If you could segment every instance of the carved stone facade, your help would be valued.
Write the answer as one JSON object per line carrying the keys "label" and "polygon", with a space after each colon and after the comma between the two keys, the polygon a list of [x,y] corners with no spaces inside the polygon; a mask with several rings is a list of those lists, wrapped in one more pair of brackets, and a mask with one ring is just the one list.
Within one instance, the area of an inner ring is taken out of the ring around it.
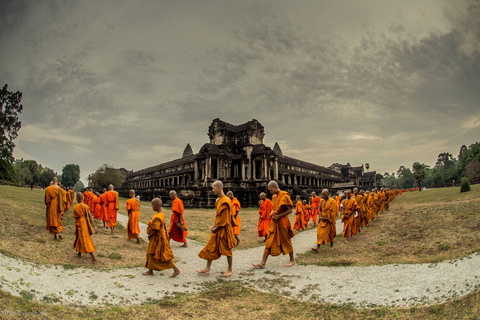
{"label": "carved stone facade", "polygon": [[[321,166],[284,156],[278,144],[272,149],[263,144],[264,132],[264,127],[255,119],[240,125],[233,125],[215,118],[207,131],[210,142],[203,145],[195,155],[188,143],[185,149],[182,158],[137,171],[129,173],[123,187],[120,191],[123,196],[127,195],[129,189],[134,189],[143,200],[150,200],[155,197],[161,197],[163,201],[168,201],[168,192],[175,189],[186,206],[195,207],[214,207],[215,199],[211,191],[211,183],[216,180],[221,180],[224,184],[224,191],[232,190],[243,206],[251,206],[258,205],[259,192],[267,192],[267,185],[270,180],[277,180],[283,189],[288,191],[293,195],[298,194],[305,195],[313,191],[319,192],[324,188],[332,189],[336,183],[341,183],[353,178],[350,174],[350,170],[338,170]],[[361,171],[351,170],[360,174],[354,178],[357,186],[361,184],[363,175],[363,165]],[[344,172],[349,172],[345,177]]]}

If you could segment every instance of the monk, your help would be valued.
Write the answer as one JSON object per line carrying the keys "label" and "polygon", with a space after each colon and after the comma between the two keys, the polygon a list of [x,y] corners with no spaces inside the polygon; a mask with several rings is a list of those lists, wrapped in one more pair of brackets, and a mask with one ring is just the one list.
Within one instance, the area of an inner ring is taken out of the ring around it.
{"label": "monk", "polygon": [[107,191],[104,187],[100,196],[100,204],[102,208],[101,211],[101,218],[103,222],[103,227],[107,229],[108,229],[108,225],[107,227],[108,221],[108,210],[106,197],[107,195],[106,193]]}
{"label": "monk", "polygon": [[312,218],[311,206],[310,206],[305,199],[304,201],[303,199],[302,204],[304,210],[305,216],[305,228],[309,227],[308,226],[309,219]]}
{"label": "monk", "polygon": [[269,228],[271,221],[270,215],[273,209],[273,205],[270,199],[267,198],[265,193],[262,192],[260,195],[260,208],[258,213],[259,215],[258,229],[258,233],[259,237],[265,237],[264,241],[266,241]]}
{"label": "monk", "polygon": [[319,209],[320,199],[316,194],[315,192],[312,192],[311,205],[312,210],[312,214],[313,226],[316,226],[317,224],[317,217],[319,213]]}
{"label": "monk", "polygon": [[99,220],[101,212],[100,199],[99,194],[98,192],[94,192],[93,208],[92,211],[94,220]]}
{"label": "monk", "polygon": [[106,200],[108,211],[108,224],[111,230],[111,234],[115,234],[115,227],[117,223],[117,212],[119,208],[119,199],[118,192],[113,190],[115,189],[111,183],[108,188],[109,191],[106,194]]}
{"label": "monk", "polygon": [[73,188],[69,187],[66,196],[67,201],[66,204],[66,211],[68,211],[73,203],[75,196],[75,194]]}
{"label": "monk", "polygon": [[320,246],[326,244],[330,243],[330,249],[333,250],[333,246],[334,240],[336,236],[336,225],[337,207],[336,200],[329,197],[329,193],[328,189],[324,189],[321,194],[322,200],[320,207],[320,212],[319,223],[317,229],[317,246],[312,248],[313,251],[318,253]]}
{"label": "monk", "polygon": [[169,243],[166,232],[165,218],[163,212],[161,211],[162,201],[158,198],[154,198],[152,201],[152,208],[155,212],[155,214],[150,222],[147,223],[148,227],[147,228],[149,243],[147,251],[145,267],[149,270],[141,274],[145,276],[154,276],[153,270],[160,270],[173,269],[174,271],[170,278],[174,278],[181,273],[173,261],[174,256]]}
{"label": "monk", "polygon": [[283,254],[289,254],[290,260],[287,264],[285,264],[286,267],[293,266],[295,263],[293,247],[291,239],[294,236],[288,216],[292,212],[293,204],[287,191],[281,191],[277,182],[272,180],[268,185],[268,189],[273,196],[273,210],[271,216],[272,222],[271,222],[265,246],[264,254],[260,263],[256,264],[251,264],[255,267],[264,269],[269,255],[276,256]]}
{"label": "monk", "polygon": [[97,215],[96,212],[95,205],[97,196],[96,195],[94,192],[91,192],[91,194],[89,194],[90,201],[89,204],[90,210],[95,220]]}
{"label": "monk", "polygon": [[90,188],[88,193],[89,199],[89,200],[87,204],[89,207],[92,214],[93,214],[94,210],[94,206],[93,202],[96,196],[95,195],[92,188]]}
{"label": "monk", "polygon": [[89,206],[89,192],[87,188],[85,188],[85,191],[83,193],[83,200],[86,205]]}
{"label": "monk", "polygon": [[169,193],[169,195],[172,200],[172,214],[170,218],[170,221],[168,233],[168,238],[173,240],[184,244],[180,247],[188,247],[186,238],[188,234],[188,230],[185,222],[184,215],[184,206],[182,201],[177,195],[176,191],[172,190]]}
{"label": "monk", "polygon": [[46,229],[50,231],[51,234],[54,234],[54,240],[57,240],[57,233],[59,238],[59,239],[63,239],[62,235],[63,227],[61,219],[62,213],[63,215],[66,200],[66,196],[63,191],[58,185],[58,181],[57,177],[53,177],[53,184],[46,188],[45,193],[45,203],[47,207],[46,214]]}
{"label": "monk", "polygon": [[92,241],[91,236],[93,233],[92,226],[97,234],[97,230],[93,222],[93,218],[89,211],[89,209],[87,205],[83,203],[83,197],[82,193],[78,192],[76,196],[78,203],[74,206],[73,211],[73,216],[75,219],[75,235],[76,237],[73,245],[74,249],[78,252],[77,257],[80,258],[82,253],[90,253],[92,260],[93,265],[97,260],[94,254],[95,250],[95,247]]}
{"label": "monk", "polygon": [[352,197],[357,201],[357,211],[355,215],[355,230],[354,234],[361,232],[361,228],[363,205],[363,200],[364,196],[360,193],[358,193],[358,188],[354,188],[354,193]]}
{"label": "monk", "polygon": [[231,199],[232,203],[232,215],[235,220],[236,227],[233,227],[233,230],[236,241],[235,247],[236,247],[240,244],[240,240],[238,236],[240,232],[241,224],[241,222],[239,214],[241,207],[240,203],[237,198],[235,198],[232,191],[228,191],[226,195]]}
{"label": "monk", "polygon": [[340,212],[341,200],[342,197],[340,196],[338,192],[336,192],[336,196],[337,208],[337,212]]}
{"label": "monk", "polygon": [[379,196],[378,191],[376,188],[372,190],[373,205],[372,208],[372,217],[371,221],[373,222],[375,219],[378,213],[379,207]]}
{"label": "monk", "polygon": [[219,259],[222,255],[227,257],[228,267],[227,271],[222,275],[225,277],[229,277],[232,273],[232,263],[233,259],[232,254],[232,249],[235,245],[235,239],[232,226],[235,222],[232,216],[232,204],[230,198],[225,195],[223,191],[223,183],[217,179],[212,185],[212,191],[218,198],[215,204],[216,212],[215,220],[213,226],[210,228],[211,232],[209,240],[204,248],[199,252],[198,256],[203,259],[208,260],[205,268],[201,270],[197,270],[195,271],[209,276],[212,261]]}
{"label": "monk", "polygon": [[130,189],[129,193],[130,199],[127,200],[126,205],[126,209],[128,216],[127,228],[128,240],[135,239],[137,244],[141,243],[140,242],[139,237],[140,232],[139,223],[140,205],[135,196],[135,191]]}
{"label": "monk", "polygon": [[299,231],[304,230],[306,229],[305,225],[306,225],[304,216],[305,216],[302,202],[300,196],[296,196],[296,207],[294,224],[293,229]]}
{"label": "monk", "polygon": [[365,226],[368,227],[369,227],[369,225],[373,216],[373,198],[370,191],[367,191],[366,193],[365,208]]}
{"label": "monk", "polygon": [[344,192],[346,197],[342,202],[341,210],[342,218],[342,222],[344,222],[343,238],[345,239],[345,243],[349,244],[348,243],[348,239],[354,235],[355,225],[355,214],[357,210],[357,203],[355,199],[351,197],[351,192],[352,191],[348,190]]}

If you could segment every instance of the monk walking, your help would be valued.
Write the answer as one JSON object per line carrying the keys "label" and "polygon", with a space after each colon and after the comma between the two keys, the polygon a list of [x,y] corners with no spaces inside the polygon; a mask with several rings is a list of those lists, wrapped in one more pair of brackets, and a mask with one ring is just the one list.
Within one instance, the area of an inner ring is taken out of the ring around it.
{"label": "monk walking", "polygon": [[169,243],[166,232],[166,228],[164,215],[161,210],[162,202],[160,198],[154,198],[152,201],[152,209],[156,212],[152,219],[148,224],[147,230],[149,243],[147,251],[145,267],[150,270],[141,274],[145,276],[154,276],[153,270],[159,271],[173,268],[174,271],[170,278],[174,278],[181,273],[173,261],[174,256]]}
{"label": "monk walking", "polygon": [[319,213],[319,209],[320,199],[316,194],[315,192],[312,192],[311,204],[312,212],[312,218],[314,225],[312,226],[316,226],[317,224],[317,217]]}
{"label": "monk walking", "polygon": [[106,193],[107,191],[104,187],[100,196],[101,214],[101,218],[103,222],[103,227],[107,229],[108,229],[108,225],[107,227],[108,221],[108,212],[107,201],[106,196],[108,195]]}
{"label": "monk walking", "polygon": [[241,222],[239,214],[241,207],[240,203],[237,198],[235,198],[233,193],[232,191],[228,191],[226,195],[231,199],[232,203],[232,215],[235,221],[236,226],[233,227],[233,230],[236,241],[235,247],[237,247],[240,243],[239,235],[241,226]]}
{"label": "monk walking", "polygon": [[305,228],[306,224],[305,222],[303,205],[300,196],[296,196],[296,204],[295,217],[293,229],[298,231],[307,229]]}
{"label": "monk walking", "polygon": [[271,194],[274,195],[273,202],[273,211],[271,215],[272,222],[271,222],[265,246],[263,257],[261,262],[257,264],[251,264],[255,267],[264,269],[269,255],[276,256],[283,254],[289,254],[290,260],[285,266],[289,267],[295,264],[294,254],[291,239],[294,236],[288,216],[292,212],[293,204],[287,191],[281,191],[277,182],[272,180],[268,183],[268,188]]}
{"label": "monk walking", "polygon": [[53,184],[46,188],[45,193],[45,203],[47,207],[46,213],[46,229],[50,231],[50,233],[54,234],[54,240],[57,240],[57,233],[59,238],[59,239],[63,239],[61,234],[63,230],[63,227],[61,219],[65,207],[66,197],[62,189],[58,185],[58,181],[57,177],[53,177]]}
{"label": "monk walking", "polygon": [[322,200],[320,207],[320,212],[319,223],[317,229],[317,246],[312,248],[313,251],[318,253],[320,246],[326,244],[330,243],[330,247],[333,251],[333,246],[334,240],[336,236],[336,224],[337,208],[337,204],[335,199],[329,197],[329,193],[328,189],[324,189],[321,194]]}
{"label": "monk walking", "polygon": [[184,244],[180,247],[188,247],[186,238],[188,234],[188,230],[185,222],[184,215],[184,206],[182,201],[177,195],[176,191],[172,190],[169,193],[169,195],[172,200],[172,214],[170,218],[170,221],[168,233],[168,238],[173,240]]}
{"label": "monk walking", "polygon": [[108,188],[109,190],[106,194],[106,202],[108,210],[108,223],[111,230],[111,234],[115,234],[115,227],[117,223],[117,212],[119,208],[119,201],[118,192],[113,190],[115,189],[111,183]]}
{"label": "monk walking", "polygon": [[82,193],[78,192],[76,197],[78,203],[74,206],[73,211],[73,216],[75,219],[75,241],[73,245],[74,249],[78,252],[77,256],[80,258],[82,253],[89,253],[92,259],[92,263],[95,263],[97,260],[94,254],[95,250],[95,247],[92,241],[91,236],[93,233],[92,226],[97,234],[97,230],[93,222],[93,218],[91,214],[87,205],[83,203],[83,197]]}
{"label": "monk walking", "polygon": [[303,200],[302,203],[305,215],[305,228],[309,227],[308,226],[309,219],[312,218],[311,207],[307,202],[307,200]]}
{"label": "monk walking", "polygon": [[227,271],[222,276],[227,277],[232,274],[232,249],[235,245],[235,238],[233,232],[232,223],[235,224],[232,214],[232,204],[230,198],[225,195],[223,191],[223,183],[217,180],[212,185],[212,191],[218,198],[215,204],[216,210],[215,220],[213,226],[210,228],[211,232],[209,240],[204,248],[199,252],[198,256],[203,259],[208,260],[205,268],[201,270],[196,270],[196,272],[209,275],[212,261],[219,259],[222,255],[227,257],[228,267]]}
{"label": "monk walking", "polygon": [[348,239],[354,235],[355,221],[355,213],[357,209],[357,204],[355,199],[351,197],[351,192],[352,191],[348,190],[344,192],[346,197],[342,202],[341,211],[342,209],[342,222],[344,222],[343,238],[345,239],[345,243],[348,243]]}
{"label": "monk walking", "polygon": [[262,192],[260,195],[260,208],[258,213],[259,215],[258,229],[258,233],[259,237],[265,237],[265,241],[266,241],[269,228],[271,221],[270,215],[273,209],[273,205],[270,199],[267,198],[265,193]]}
{"label": "monk walking", "polygon": [[128,214],[127,231],[128,236],[128,240],[135,239],[137,244],[141,243],[140,242],[139,237],[140,232],[139,223],[140,205],[138,201],[135,196],[135,191],[130,189],[129,193],[130,199],[127,200],[126,205],[126,210]]}

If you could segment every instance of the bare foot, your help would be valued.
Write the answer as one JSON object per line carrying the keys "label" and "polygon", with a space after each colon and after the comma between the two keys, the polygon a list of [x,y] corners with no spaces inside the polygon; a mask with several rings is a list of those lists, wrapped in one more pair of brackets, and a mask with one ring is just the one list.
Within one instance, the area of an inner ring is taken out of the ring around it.
{"label": "bare foot", "polygon": [[231,270],[227,270],[223,275],[223,277],[227,277],[231,276],[232,272]]}
{"label": "bare foot", "polygon": [[149,271],[142,273],[142,275],[147,276],[153,276],[154,275],[153,271],[149,270]]}
{"label": "bare foot", "polygon": [[235,247],[239,247],[238,246],[240,243],[240,239],[237,239],[235,246]]}
{"label": "bare foot", "polygon": [[181,273],[178,269],[178,271],[174,271],[174,273],[169,277],[172,278],[173,278],[180,274]]}
{"label": "bare foot", "polygon": [[252,263],[252,264],[255,268],[259,268],[263,269],[265,268],[265,264],[263,263],[264,264],[260,263],[256,264]]}
{"label": "bare foot", "polygon": [[348,240],[343,241],[347,244],[349,243]]}
{"label": "bare foot", "polygon": [[201,270],[196,270],[197,273],[202,273],[206,275],[210,275],[210,270],[206,268]]}
{"label": "bare foot", "polygon": [[319,250],[316,248],[311,248],[311,250],[317,253],[319,253]]}
{"label": "bare foot", "polygon": [[140,242],[138,238],[137,239],[136,244],[140,244]]}
{"label": "bare foot", "polygon": [[60,240],[63,240],[63,237],[59,234],[58,236]]}
{"label": "bare foot", "polygon": [[334,250],[334,247],[330,247],[330,250]]}
{"label": "bare foot", "polygon": [[78,252],[77,257],[80,258],[81,258],[81,252]]}
{"label": "bare foot", "polygon": [[187,248],[188,246],[185,242],[184,244],[179,247],[183,247]]}
{"label": "bare foot", "polygon": [[96,259],[92,259],[92,264],[95,264],[96,263],[98,259],[94,258]]}
{"label": "bare foot", "polygon": [[289,261],[288,263],[283,266],[288,267],[289,267],[294,265],[295,263],[295,261]]}

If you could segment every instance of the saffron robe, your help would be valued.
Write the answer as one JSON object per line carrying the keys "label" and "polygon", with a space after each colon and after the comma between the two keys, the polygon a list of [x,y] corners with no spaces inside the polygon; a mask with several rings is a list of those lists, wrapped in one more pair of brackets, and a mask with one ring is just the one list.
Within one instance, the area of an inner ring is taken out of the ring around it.
{"label": "saffron robe", "polygon": [[310,218],[312,218],[311,206],[307,204],[306,203],[303,207],[304,211],[305,223],[306,228],[308,225],[308,221],[309,223]]}
{"label": "saffron robe", "polygon": [[108,210],[106,196],[106,192],[102,194],[101,194],[99,198],[100,198],[101,212],[101,218],[103,222],[108,222]]}
{"label": "saffron robe", "polygon": [[187,228],[184,218],[184,206],[182,200],[177,197],[172,202],[172,214],[170,218],[170,221],[168,233],[168,238],[178,242],[186,243],[186,237],[188,234],[187,230],[184,231],[178,227],[177,223],[181,223],[186,230]]}
{"label": "saffron robe", "polygon": [[296,205],[295,216],[294,224],[293,229],[296,230],[304,230],[306,229],[306,225],[304,215],[303,205],[301,201],[297,201]]}
{"label": "saffron robe", "polygon": [[337,213],[340,212],[341,198],[341,197],[339,194],[336,198],[337,206]]}
{"label": "saffron robe", "polygon": [[380,194],[376,193],[372,195],[373,199],[373,204],[372,209],[373,207],[372,214],[372,220],[374,220],[375,219],[377,214],[378,214],[379,206],[379,195]]}
{"label": "saffron robe", "polygon": [[355,197],[356,202],[357,200],[357,217],[355,217],[355,229],[356,227],[355,233],[358,233],[362,224],[363,216],[363,198],[365,197],[360,194],[358,194]]}
{"label": "saffron robe", "polygon": [[271,221],[270,215],[273,209],[273,205],[270,199],[267,198],[261,202],[259,212],[258,212],[260,216],[259,218],[258,225],[258,233],[259,237],[263,237],[267,236],[269,228]]}
{"label": "saffron robe", "polygon": [[349,198],[351,199],[346,199],[342,201],[344,211],[344,215],[342,216],[342,220],[344,223],[343,238],[348,238],[353,235],[355,234],[355,218],[354,216],[357,209],[357,203],[355,199],[353,198]]}
{"label": "saffron robe", "polygon": [[61,219],[61,215],[63,214],[66,199],[65,195],[60,188],[53,185],[46,188],[45,193],[45,203],[47,207],[46,212],[46,229],[50,231],[50,233],[55,234],[61,233],[63,231],[63,227]]}
{"label": "saffron robe", "polygon": [[[288,254],[294,251],[291,239],[294,235],[292,230],[290,221],[287,215],[276,221],[274,220],[271,221],[266,241],[265,242],[265,247],[264,254],[268,254],[273,256],[277,256],[281,254]],[[280,191],[280,193],[273,198],[273,210],[271,216],[284,212],[288,207],[293,208],[293,204],[287,191]]]}
{"label": "saffron robe", "polygon": [[73,216],[75,219],[75,235],[76,237],[73,246],[77,252],[84,253],[92,253],[95,251],[95,247],[92,241],[91,236],[93,232],[90,219],[88,206],[83,203],[79,203],[74,206],[73,211]]}
{"label": "saffron robe", "polygon": [[75,194],[74,190],[69,190],[67,193],[67,200],[66,209],[69,210],[74,200]]}
{"label": "saffron robe", "polygon": [[237,198],[233,198],[232,201],[232,214],[235,221],[236,226],[234,227],[233,228],[234,235],[239,235],[241,226],[241,222],[239,214],[241,207],[240,203]]}
{"label": "saffron robe", "polygon": [[138,201],[134,198],[133,198],[126,200],[126,209],[128,216],[127,229],[128,239],[135,239],[139,238],[140,231],[139,224],[140,205]]}
{"label": "saffron robe", "polygon": [[100,219],[101,217],[101,208],[102,210],[100,203],[100,197],[95,196],[94,200],[93,201],[93,215],[94,219]]}
{"label": "saffron robe", "polygon": [[337,205],[336,200],[330,198],[327,200],[322,202],[320,206],[320,213],[321,217],[329,221],[323,221],[320,219],[318,224],[317,231],[317,244],[321,245],[329,243],[333,243],[336,236],[336,227]]}
{"label": "saffron robe", "polygon": [[[151,221],[147,223],[147,233],[149,234],[154,230],[159,231],[150,238],[147,250],[145,267],[151,270],[161,270],[170,269],[175,267],[173,260],[174,256],[167,238],[166,231],[164,216],[163,212],[158,212],[153,216]],[[132,199],[131,200],[136,201]]]}
{"label": "saffron robe", "polygon": [[89,193],[86,189],[86,191],[84,191],[83,196],[84,196],[83,200],[84,204],[86,204],[88,207],[89,201]]}
{"label": "saffron robe", "polygon": [[219,259],[221,255],[228,256],[232,256],[232,249],[235,245],[236,241],[233,232],[232,226],[235,222],[232,216],[232,204],[230,198],[224,195],[216,201],[215,207],[216,211],[214,227],[221,226],[215,233],[211,232],[209,240],[204,248],[199,252],[198,256],[203,259],[211,261]]}
{"label": "saffron robe", "polygon": [[90,209],[90,213],[91,211],[93,215],[94,210],[94,207],[93,202],[96,197],[96,196],[93,192],[89,192],[88,198],[89,197],[88,205]]}
{"label": "saffron robe", "polygon": [[116,191],[111,190],[106,193],[106,200],[108,212],[108,221],[109,227],[111,227],[116,226],[117,222],[117,211],[119,208],[119,203],[118,192]]}
{"label": "saffron robe", "polygon": [[312,219],[315,225],[317,222],[317,217],[319,213],[320,197],[316,196],[314,197],[313,197],[311,201],[312,213]]}

